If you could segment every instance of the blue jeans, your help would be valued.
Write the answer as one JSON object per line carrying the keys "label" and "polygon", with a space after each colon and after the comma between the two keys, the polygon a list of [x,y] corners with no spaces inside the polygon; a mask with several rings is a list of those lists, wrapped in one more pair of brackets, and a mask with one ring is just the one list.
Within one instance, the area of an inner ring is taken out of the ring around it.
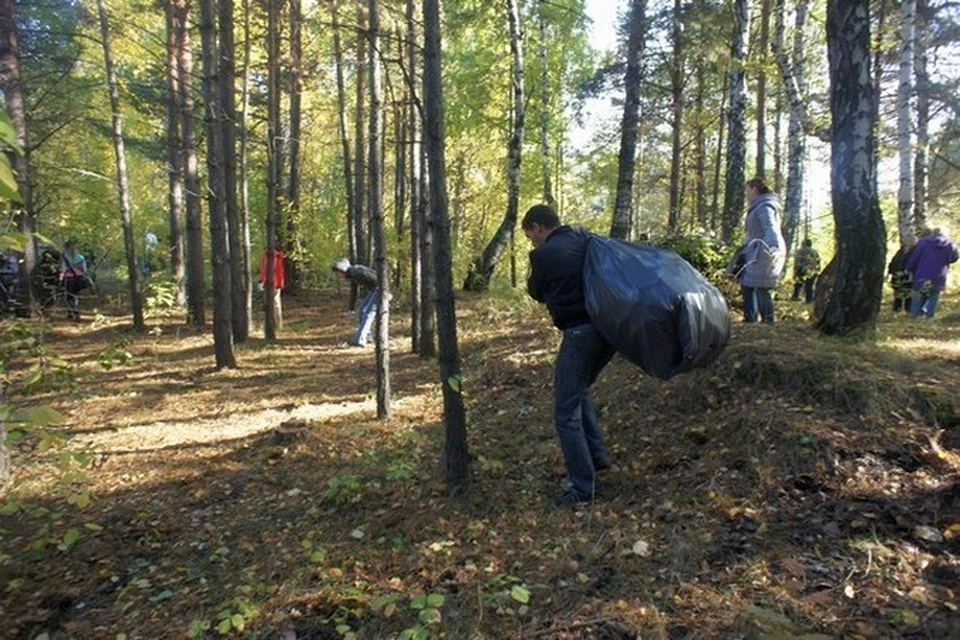
{"label": "blue jeans", "polygon": [[938,305],[940,293],[939,291],[933,291],[913,290],[910,300],[910,314],[913,316],[924,316],[928,318],[933,318]]}
{"label": "blue jeans", "polygon": [[598,422],[597,411],[589,396],[589,388],[614,354],[614,350],[603,338],[592,324],[585,324],[563,330],[563,338],[555,366],[554,379],[555,406],[554,411],[555,425],[566,465],[571,486],[582,497],[594,495],[596,467],[607,467],[609,462],[605,443]]}
{"label": "blue jeans", "polygon": [[350,343],[361,346],[368,344],[370,340],[370,335],[376,315],[379,290],[373,290],[368,293],[363,300],[358,313],[359,321],[358,329]]}
{"label": "blue jeans", "polygon": [[744,310],[744,318],[745,322],[752,323],[758,321],[758,314],[765,324],[774,324],[774,308],[772,294],[772,289],[755,287],[749,287],[741,285],[741,289],[743,298]]}

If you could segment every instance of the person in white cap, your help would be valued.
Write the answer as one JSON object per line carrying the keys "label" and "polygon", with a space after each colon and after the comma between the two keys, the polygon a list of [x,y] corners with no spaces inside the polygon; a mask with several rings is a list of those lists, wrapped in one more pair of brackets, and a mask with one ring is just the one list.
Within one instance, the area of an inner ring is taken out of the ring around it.
{"label": "person in white cap", "polygon": [[367,292],[361,304],[359,311],[359,325],[357,331],[349,343],[354,346],[364,346],[370,343],[370,336],[377,309],[377,303],[379,296],[379,283],[377,275],[371,268],[363,265],[352,265],[347,258],[338,258],[333,262],[332,271],[339,277],[345,278]]}

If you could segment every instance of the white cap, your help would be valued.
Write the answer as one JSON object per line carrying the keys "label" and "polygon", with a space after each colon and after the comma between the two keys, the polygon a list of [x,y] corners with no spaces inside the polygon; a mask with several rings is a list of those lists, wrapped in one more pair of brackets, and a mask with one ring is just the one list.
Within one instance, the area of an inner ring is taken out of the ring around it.
{"label": "white cap", "polygon": [[332,265],[332,269],[338,271],[345,273],[351,266],[349,260],[345,258],[337,258]]}

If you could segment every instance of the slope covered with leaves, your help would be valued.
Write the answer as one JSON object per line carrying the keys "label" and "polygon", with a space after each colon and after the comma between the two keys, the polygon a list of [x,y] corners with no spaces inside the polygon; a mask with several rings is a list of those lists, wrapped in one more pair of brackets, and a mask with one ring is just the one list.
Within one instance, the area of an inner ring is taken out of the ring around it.
{"label": "slope covered with leaves", "polygon": [[23,399],[51,403],[69,416],[72,448],[84,448],[93,458],[84,476],[55,480],[53,454],[26,439],[15,448],[19,491],[0,508],[0,637],[63,638],[121,637],[416,638],[957,637],[960,536],[960,324],[947,318],[929,324],[887,319],[878,346],[860,346],[824,339],[796,320],[769,327],[736,325],[730,348],[713,367],[665,383],[649,378],[627,362],[615,360],[596,384],[595,394],[616,466],[603,476],[600,499],[579,509],[554,510],[549,498],[563,487],[564,470],[551,423],[551,367],[558,339],[542,311],[516,296],[462,299],[461,324],[473,481],[463,496],[448,497],[440,478],[441,406],[435,366],[407,354],[409,340],[394,341],[395,418],[385,424],[375,421],[373,351],[345,347],[354,319],[343,317],[341,300],[326,292],[287,302],[288,328],[274,346],[255,341],[239,350],[240,370],[213,372],[210,339],[179,328],[176,320],[157,321],[150,337],[135,338],[108,320],[96,327],[55,324],[52,345],[73,363],[78,387]]}

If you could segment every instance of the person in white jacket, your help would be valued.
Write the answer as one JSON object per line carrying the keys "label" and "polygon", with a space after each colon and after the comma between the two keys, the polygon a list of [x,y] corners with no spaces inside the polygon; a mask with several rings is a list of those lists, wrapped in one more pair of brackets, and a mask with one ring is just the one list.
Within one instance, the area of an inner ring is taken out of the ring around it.
{"label": "person in white jacket", "polygon": [[771,191],[762,178],[756,177],[746,182],[746,198],[749,206],[746,221],[746,241],[742,250],[744,254],[744,266],[740,280],[744,307],[744,321],[755,322],[761,319],[764,323],[773,324],[774,314],[773,292],[776,287],[785,262],[785,242],[781,232],[780,204],[776,194]]}

